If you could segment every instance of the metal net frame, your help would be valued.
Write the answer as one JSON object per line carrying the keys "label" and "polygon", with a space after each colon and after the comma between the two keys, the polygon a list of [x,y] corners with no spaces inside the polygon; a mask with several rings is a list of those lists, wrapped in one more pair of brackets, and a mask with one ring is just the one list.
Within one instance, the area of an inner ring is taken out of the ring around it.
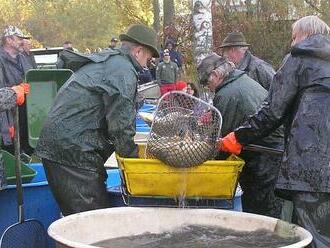
{"label": "metal net frame", "polygon": [[182,168],[200,165],[204,162],[215,157],[217,142],[220,136],[222,121],[222,117],[219,111],[214,107],[208,103],[200,99],[180,91],[173,91],[165,94],[161,97],[156,109],[150,132],[147,140],[146,153],[146,158],[156,158],[168,165]]}

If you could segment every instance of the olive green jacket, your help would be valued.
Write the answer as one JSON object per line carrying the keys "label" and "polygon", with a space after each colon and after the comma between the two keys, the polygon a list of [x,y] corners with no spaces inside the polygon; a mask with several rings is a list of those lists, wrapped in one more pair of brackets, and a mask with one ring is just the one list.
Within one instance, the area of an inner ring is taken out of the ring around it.
{"label": "olive green jacket", "polygon": [[[245,72],[238,70],[234,70],[225,79],[217,88],[213,102],[214,106],[221,112],[223,119],[221,131],[221,135],[224,136],[231,132],[238,127],[251,115],[257,112],[257,111],[267,96],[267,91],[254,80],[249,77]],[[269,136],[255,143],[258,144],[278,148],[283,146],[283,129],[281,128],[276,130]]]}
{"label": "olive green jacket", "polygon": [[165,83],[164,84],[172,83],[176,82],[178,77],[179,69],[176,63],[171,61],[167,62],[160,62],[156,69],[156,79],[159,84]]}
{"label": "olive green jacket", "polygon": [[[248,151],[243,150],[240,156],[245,161],[245,165],[239,178],[239,182],[244,192],[245,196],[242,202],[243,207],[246,211],[276,217],[280,217],[281,205],[276,199],[273,192],[277,178],[280,165],[281,157],[272,154]],[[214,101],[215,107],[219,109],[223,117],[222,134],[224,136],[242,124],[247,117],[257,112],[267,95],[267,91],[259,84],[242,71],[234,70],[216,90]],[[256,140],[254,144],[280,149],[282,149],[284,141],[283,134],[283,128],[280,127],[268,136],[262,139]],[[225,155],[220,153],[219,158]]]}
{"label": "olive green jacket", "polygon": [[[98,57],[94,61],[86,64],[76,71],[60,89],[42,130],[36,150],[36,154],[40,157],[46,159],[68,166],[74,166],[94,170],[103,169],[95,167],[104,165],[96,157],[102,157],[104,161],[111,155],[111,147],[114,145],[116,152],[122,156],[129,157],[137,157],[137,147],[133,140],[135,133],[135,120],[136,114],[135,105],[135,101],[137,90],[137,70],[141,69],[140,64],[125,51],[121,50],[114,51],[104,51],[103,54],[94,55]],[[89,58],[94,59],[90,55]]]}

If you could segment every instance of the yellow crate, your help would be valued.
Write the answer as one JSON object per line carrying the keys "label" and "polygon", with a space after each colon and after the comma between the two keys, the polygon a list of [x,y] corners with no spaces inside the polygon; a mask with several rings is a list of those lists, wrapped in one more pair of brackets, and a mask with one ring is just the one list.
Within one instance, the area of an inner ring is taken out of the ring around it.
{"label": "yellow crate", "polygon": [[[123,174],[127,191],[132,196],[152,196],[179,197],[183,195],[188,198],[193,197],[209,198],[232,199],[235,193],[238,177],[244,165],[244,161],[234,155],[225,160],[213,160],[207,161],[201,165],[190,168],[175,168],[167,165],[156,159],[132,158],[123,158],[116,155],[119,167]],[[140,144],[139,156],[144,158],[144,147]]]}

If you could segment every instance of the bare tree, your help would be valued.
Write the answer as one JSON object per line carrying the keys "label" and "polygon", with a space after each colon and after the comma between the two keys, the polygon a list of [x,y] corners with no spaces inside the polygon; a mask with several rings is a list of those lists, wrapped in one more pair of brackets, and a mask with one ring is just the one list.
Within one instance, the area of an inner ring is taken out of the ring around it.
{"label": "bare tree", "polygon": [[312,8],[319,13],[324,14],[324,13],[319,7],[315,1],[309,0],[305,0],[305,4],[306,3]]}
{"label": "bare tree", "polygon": [[175,14],[174,0],[164,0],[164,4],[163,9],[164,13],[163,26],[166,27],[173,23]]}
{"label": "bare tree", "polygon": [[198,66],[199,62],[212,51],[213,40],[212,29],[212,16],[211,12],[212,0],[193,0],[193,14],[194,36],[194,47],[195,59]]}
{"label": "bare tree", "polygon": [[159,33],[160,29],[160,9],[159,0],[153,0],[153,10],[154,16],[153,27],[156,32]]}

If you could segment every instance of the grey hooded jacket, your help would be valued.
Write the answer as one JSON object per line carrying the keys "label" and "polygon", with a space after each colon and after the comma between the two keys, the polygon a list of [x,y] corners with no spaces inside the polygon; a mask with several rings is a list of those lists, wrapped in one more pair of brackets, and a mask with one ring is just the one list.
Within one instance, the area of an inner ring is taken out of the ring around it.
{"label": "grey hooded jacket", "polygon": [[330,192],[330,114],[329,110],[330,102],[330,36],[320,35],[314,35],[304,40],[293,47],[289,56],[284,60],[283,64],[276,74],[271,86],[268,97],[262,108],[245,123],[242,127],[235,131],[235,135],[240,143],[246,144],[265,136],[283,123],[285,127],[285,150],[277,186],[280,189],[300,191],[319,192]]}

